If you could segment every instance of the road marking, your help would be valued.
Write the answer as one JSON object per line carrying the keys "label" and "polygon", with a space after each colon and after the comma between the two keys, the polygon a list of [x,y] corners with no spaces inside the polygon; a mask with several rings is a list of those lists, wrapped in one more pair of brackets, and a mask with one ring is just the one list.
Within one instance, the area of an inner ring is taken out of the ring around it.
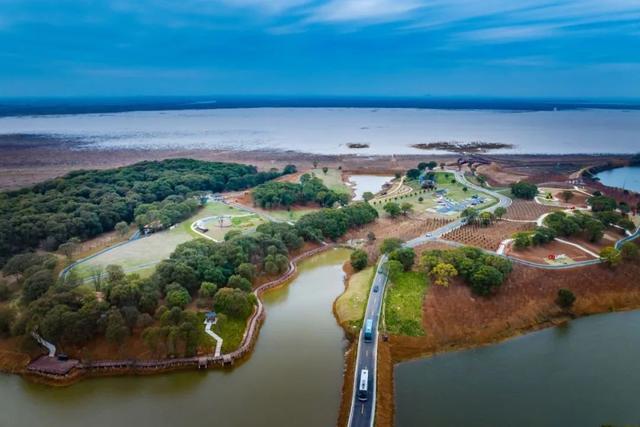
{"label": "road marking", "polygon": [[361,414],[364,414],[364,409],[365,405],[363,403],[361,406]]}
{"label": "road marking", "polygon": [[369,354],[369,350],[366,351],[366,355],[368,358]]}

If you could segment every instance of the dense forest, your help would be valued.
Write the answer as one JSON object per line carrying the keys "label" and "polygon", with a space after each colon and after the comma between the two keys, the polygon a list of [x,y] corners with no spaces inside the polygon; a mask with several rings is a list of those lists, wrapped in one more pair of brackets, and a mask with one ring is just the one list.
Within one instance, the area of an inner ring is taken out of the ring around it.
{"label": "dense forest", "polygon": [[54,250],[61,244],[72,238],[86,239],[113,229],[116,223],[123,221],[130,223],[136,219],[141,222],[164,222],[168,225],[187,216],[194,208],[193,202],[186,202],[187,198],[200,192],[216,192],[240,190],[258,185],[288,172],[296,171],[294,166],[287,166],[284,171],[257,172],[256,167],[248,165],[200,161],[189,159],[172,159],[162,161],[144,162],[120,168],[107,170],[75,171],[62,177],[44,182],[29,188],[0,194],[0,266],[12,255],[27,250],[41,247],[47,250]]}
{"label": "dense forest", "polygon": [[321,179],[312,176],[308,174],[303,174],[300,179],[300,183],[280,182],[271,182],[263,184],[255,188],[252,193],[255,204],[263,208],[269,209],[283,207],[289,207],[293,205],[304,205],[310,203],[316,203],[323,207],[331,207],[337,203],[345,206],[348,202],[348,196],[345,194],[340,194],[331,190],[324,185]]}
{"label": "dense forest", "polygon": [[126,275],[120,266],[108,266],[103,275],[94,275],[92,286],[81,285],[72,272],[63,280],[55,280],[53,272],[56,262],[55,256],[30,253],[15,255],[4,265],[3,272],[18,278],[12,287],[0,283],[0,299],[10,300],[16,303],[0,306],[0,336],[21,336],[35,330],[47,339],[61,346],[81,346],[98,336],[104,336],[110,343],[121,344],[133,333],[139,332],[152,352],[160,356],[193,355],[202,341],[202,322],[193,311],[186,308],[194,299],[200,307],[214,308],[217,312],[238,320],[246,319],[252,313],[255,297],[250,293],[259,276],[276,277],[288,270],[290,253],[302,248],[304,242],[338,238],[351,228],[371,222],[377,218],[377,211],[364,201],[339,209],[326,209],[303,216],[295,226],[285,223],[268,223],[260,225],[255,232],[247,234],[228,233],[226,241],[218,243],[204,239],[197,239],[179,245],[169,258],[160,263],[151,277],[141,278],[136,274]]}

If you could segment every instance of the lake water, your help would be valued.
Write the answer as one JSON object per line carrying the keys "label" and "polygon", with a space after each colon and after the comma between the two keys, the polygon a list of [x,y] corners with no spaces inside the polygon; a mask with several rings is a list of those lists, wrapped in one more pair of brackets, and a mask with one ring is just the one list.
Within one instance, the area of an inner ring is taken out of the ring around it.
{"label": "lake water", "polygon": [[398,365],[395,370],[396,392],[396,423],[398,427],[419,426],[564,426],[637,425],[640,421],[640,407],[638,396],[640,383],[640,311],[592,316],[574,321],[566,326],[536,332],[497,345],[461,352],[451,353]]}
{"label": "lake water", "polygon": [[[448,110],[440,109],[390,108],[239,108],[229,109],[163,111],[139,111],[115,113],[1,117],[0,122],[0,135],[20,134],[41,135],[78,141],[84,146],[104,149],[119,148],[154,149],[184,149],[287,150],[323,154],[387,155],[392,154],[444,153],[440,151],[423,151],[410,146],[414,144],[444,141],[481,141],[513,144],[516,148],[492,151],[496,153],[627,153],[637,151],[637,137],[640,133],[640,110],[603,110],[593,109],[554,111]],[[369,144],[368,149],[349,149],[349,143]]]}
{"label": "lake water", "polygon": [[375,194],[381,190],[383,185],[388,182],[395,177],[391,176],[362,175],[361,175],[351,175],[348,180],[354,184],[354,200],[362,200],[362,195],[366,192],[370,192]]}
{"label": "lake water", "polygon": [[596,175],[602,183],[608,186],[623,188],[640,193],[640,166],[635,166],[631,167],[627,167],[617,168],[601,172]]}
{"label": "lake water", "polygon": [[332,314],[332,302],[344,290],[342,265],[350,252],[344,249],[337,249],[316,256],[302,263],[299,276],[287,287],[270,292],[264,296],[267,315],[253,354],[248,361],[232,370],[191,371],[154,376],[90,379],[66,388],[54,388],[30,383],[16,376],[0,375],[0,426],[21,427],[43,426],[54,427],[102,427],[125,426],[148,427],[171,426],[207,427],[272,426],[328,426],[336,423],[342,384],[343,356],[346,344],[343,333]]}

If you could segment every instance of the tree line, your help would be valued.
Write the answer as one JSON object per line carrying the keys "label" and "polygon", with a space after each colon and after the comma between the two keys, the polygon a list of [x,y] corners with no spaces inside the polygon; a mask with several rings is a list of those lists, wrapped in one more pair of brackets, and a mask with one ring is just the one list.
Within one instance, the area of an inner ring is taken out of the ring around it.
{"label": "tree line", "polygon": [[343,206],[347,204],[349,200],[348,195],[331,190],[323,184],[322,180],[309,174],[305,174],[300,177],[300,183],[282,182],[270,182],[257,186],[252,192],[254,203],[259,206],[267,209],[288,208],[294,205],[305,205],[309,203],[316,203],[323,207],[331,207],[338,203]]}
{"label": "tree line", "polygon": [[[185,199],[197,193],[231,191],[249,188],[295,170],[295,166],[287,166],[284,171],[258,172],[255,166],[184,159],[171,159],[162,161],[147,161],[116,169],[73,171],[62,177],[50,180],[20,190],[0,193],[0,265],[4,264],[11,255],[40,247],[46,250],[54,250],[71,238],[87,239],[107,231],[113,230],[116,224],[123,221],[130,223],[139,215],[142,222],[157,220],[166,223],[183,218],[193,206],[185,203]],[[170,198],[165,204],[156,204]],[[146,213],[151,218],[143,218]]]}
{"label": "tree line", "polygon": [[285,223],[268,223],[260,225],[255,232],[248,234],[229,233],[224,242],[217,243],[206,239],[197,239],[179,245],[167,260],[162,261],[150,277],[144,278],[136,274],[126,275],[120,266],[109,266],[93,275],[93,290],[81,284],[73,270],[62,280],[55,280],[53,269],[57,263],[54,256],[29,253],[13,256],[3,267],[4,274],[16,276],[15,287],[0,282],[0,299],[13,300],[14,304],[0,306],[0,335],[26,336],[35,329],[46,339],[63,346],[81,346],[101,335],[114,344],[122,344],[132,333],[139,332],[153,353],[170,356],[193,355],[206,339],[202,332],[202,320],[188,307],[194,300],[200,308],[213,309],[223,315],[242,320],[251,315],[256,299],[251,292],[260,277],[276,277],[287,271],[291,252],[301,249],[303,242],[339,238],[351,228],[376,220],[377,211],[363,201],[340,209],[326,209],[303,216],[295,226]]}

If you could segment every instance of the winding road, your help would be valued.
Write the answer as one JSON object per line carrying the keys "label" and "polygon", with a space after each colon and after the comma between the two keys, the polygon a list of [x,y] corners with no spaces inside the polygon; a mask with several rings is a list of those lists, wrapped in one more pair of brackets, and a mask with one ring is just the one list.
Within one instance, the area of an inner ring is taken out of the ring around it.
{"label": "winding road", "polygon": [[[360,333],[356,349],[357,353],[355,367],[351,409],[349,415],[348,426],[352,427],[373,426],[375,419],[377,367],[377,357],[378,327],[387,279],[384,269],[387,258],[384,254],[378,262],[365,313],[365,321],[370,318],[373,322],[373,335],[371,340],[365,340],[363,329]],[[443,235],[460,227],[466,223],[465,219],[459,218],[425,235],[419,236],[405,243],[405,247],[416,247],[434,240],[455,246],[465,246],[459,243],[442,239]],[[467,180],[462,172],[447,170],[453,172],[457,181],[468,187],[496,198],[499,202],[480,210],[492,212],[499,207],[507,208],[511,205],[512,201],[509,197],[471,183]],[[600,259],[587,260],[566,265],[556,265],[536,263],[504,255],[499,255],[492,251],[485,251],[491,254],[506,257],[514,262],[532,267],[553,270],[579,267],[601,263]],[[357,394],[361,373],[364,368],[368,371],[368,397],[366,401],[359,400]],[[640,228],[635,233],[617,241],[614,247],[619,248],[622,243],[640,237]]]}

